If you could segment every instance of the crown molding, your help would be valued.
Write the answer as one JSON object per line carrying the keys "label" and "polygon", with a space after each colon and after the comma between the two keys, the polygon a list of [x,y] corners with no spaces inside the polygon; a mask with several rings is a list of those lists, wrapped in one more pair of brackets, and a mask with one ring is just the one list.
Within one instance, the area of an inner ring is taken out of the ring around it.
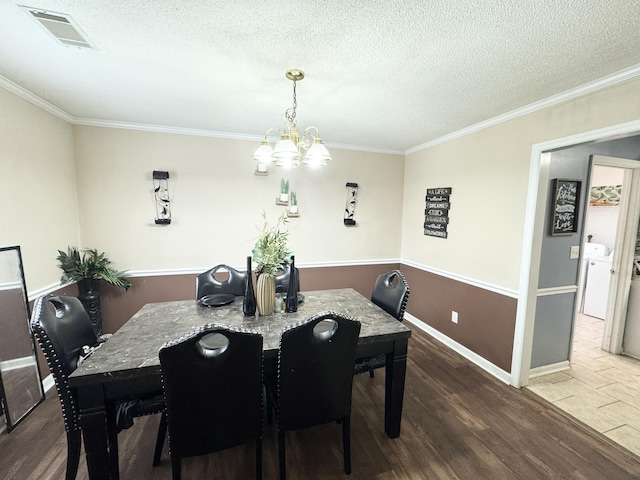
{"label": "crown molding", "polygon": [[467,135],[531,113],[586,95],[591,94],[615,85],[640,76],[640,64],[634,66],[553,96],[484,121],[411,148],[404,151],[405,155],[411,154]]}
{"label": "crown molding", "polygon": [[[427,149],[505,122],[579,97],[597,92],[640,76],[640,63],[610,75],[514,110],[478,123],[405,150],[384,149],[364,146],[334,143],[326,143],[327,147],[336,149],[404,156]],[[48,112],[74,125],[99,127],[164,133],[260,142],[265,137],[261,135],[255,135],[186,128],[161,125],[143,124],[74,117],[4,77],[0,75],[0,86]]]}
{"label": "crown molding", "polygon": [[55,116],[69,123],[73,123],[73,117],[64,111],[39,97],[29,91],[6,78],[0,75],[0,87],[1,87],[42,109]]}

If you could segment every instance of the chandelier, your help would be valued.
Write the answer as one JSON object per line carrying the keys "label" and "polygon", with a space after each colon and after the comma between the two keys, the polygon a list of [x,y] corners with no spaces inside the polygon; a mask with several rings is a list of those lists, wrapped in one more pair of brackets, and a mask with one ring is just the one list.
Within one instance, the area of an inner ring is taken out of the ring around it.
{"label": "chandelier", "polygon": [[[265,137],[260,146],[253,155],[253,159],[258,162],[256,173],[267,172],[268,164],[274,162],[277,166],[289,168],[296,168],[301,162],[312,167],[325,166],[332,157],[320,138],[317,127],[309,126],[300,135],[296,121],[296,110],[297,106],[296,91],[296,83],[304,78],[304,72],[298,69],[291,69],[286,72],[286,77],[293,82],[293,106],[285,111],[283,115],[284,124],[282,129],[271,128],[265,133]],[[280,133],[280,138],[273,149],[268,138],[269,132],[276,131]]]}

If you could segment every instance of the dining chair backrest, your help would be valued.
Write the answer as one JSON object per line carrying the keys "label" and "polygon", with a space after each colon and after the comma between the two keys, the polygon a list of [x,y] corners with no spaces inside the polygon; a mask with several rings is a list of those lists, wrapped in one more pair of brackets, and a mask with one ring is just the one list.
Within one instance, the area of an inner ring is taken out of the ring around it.
{"label": "dining chair backrest", "polygon": [[[44,355],[55,383],[62,410],[64,424],[67,435],[67,458],[65,480],[75,480],[79,464],[82,436],[79,412],[75,391],[69,385],[69,376],[77,369],[81,357],[86,357],[98,343],[98,339],[93,328],[89,315],[77,297],[46,295],[35,300],[30,327]],[[143,399],[131,398],[126,401],[130,407],[120,416],[123,426],[115,426],[116,418],[112,424],[108,422],[110,441],[117,443],[116,438],[118,429],[131,427],[133,417],[153,414],[162,412],[164,408],[163,398],[150,395]],[[166,423],[163,416],[159,426],[154,457],[154,465],[159,464],[163,440],[166,430]],[[111,466],[117,473],[117,448],[112,448]],[[117,416],[116,411],[120,410],[117,401],[112,411],[113,417]]]}
{"label": "dining chair backrest", "polygon": [[262,434],[262,336],[256,333],[237,331],[209,325],[195,330],[186,336],[167,343],[160,348],[159,353],[168,419],[170,455],[173,463],[179,463],[180,458],[210,453],[245,443],[252,439],[259,440]]}
{"label": "dining chair backrest", "polygon": [[83,352],[83,346],[91,347],[99,342],[92,326],[90,318],[80,300],[74,297],[47,295],[36,300],[30,326],[32,331],[42,350],[54,379],[62,408],[66,431],[79,430],[78,421],[78,411],[75,398],[69,386],[68,377],[77,367],[80,356]]}
{"label": "dining chair backrest", "polygon": [[[238,296],[243,296],[245,291],[246,273],[241,272],[225,264],[220,264],[203,273],[199,274],[196,278],[196,301],[207,295],[212,294],[232,294]],[[217,273],[221,273],[227,271],[227,278],[221,281],[216,278]]]}
{"label": "dining chair backrest", "polygon": [[[282,272],[274,277],[276,289],[276,293],[287,293],[290,281],[291,273],[291,265],[283,265]],[[296,274],[297,282],[296,287],[296,291],[300,292],[300,279],[299,270],[295,266],[297,275]]]}
{"label": "dining chair backrest", "polygon": [[323,312],[313,316],[304,322],[285,331],[281,338],[278,363],[278,422],[280,430],[290,430],[317,425],[350,416],[353,374],[357,344],[361,326],[360,322],[335,312]]}
{"label": "dining chair backrest", "polygon": [[407,302],[410,294],[410,289],[403,273],[397,269],[378,276],[375,282],[371,297],[371,301],[383,309],[388,313],[400,321],[403,320]]}

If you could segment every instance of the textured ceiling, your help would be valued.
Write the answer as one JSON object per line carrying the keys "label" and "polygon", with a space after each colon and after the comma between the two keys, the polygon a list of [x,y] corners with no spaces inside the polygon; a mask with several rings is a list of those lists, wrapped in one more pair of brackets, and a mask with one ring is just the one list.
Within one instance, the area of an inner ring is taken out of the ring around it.
{"label": "textured ceiling", "polygon": [[13,1],[0,0],[0,75],[68,114],[76,123],[111,122],[164,126],[250,136],[262,136],[268,127],[280,125],[281,114],[292,104],[292,83],[283,76],[287,68],[301,68],[307,77],[297,85],[299,126],[316,125],[326,143],[401,152],[478,123],[622,71],[640,72],[640,3],[636,0],[374,0],[220,1],[186,0],[25,0],[26,5],[70,15],[100,49],[96,52],[61,46]]}

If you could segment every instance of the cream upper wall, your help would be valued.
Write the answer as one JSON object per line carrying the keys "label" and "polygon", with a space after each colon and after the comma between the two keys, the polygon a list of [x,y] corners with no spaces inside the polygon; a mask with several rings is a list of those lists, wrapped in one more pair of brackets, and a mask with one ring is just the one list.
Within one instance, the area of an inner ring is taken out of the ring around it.
{"label": "cream upper wall", "polygon": [[[75,126],[74,132],[82,245],[106,251],[118,269],[140,270],[205,268],[220,263],[243,267],[262,225],[262,210],[273,223],[285,208],[275,204],[281,178],[289,178],[290,189],[297,192],[300,217],[290,222],[290,243],[299,264],[358,261],[399,258],[400,250],[404,157],[395,155],[367,153],[332,149],[334,158],[326,168],[312,171],[304,166],[290,172],[274,166],[267,177],[253,175],[256,163],[250,158],[257,147],[257,142],[95,127]],[[172,209],[172,223],[168,226],[154,225],[155,210],[152,193],[152,170],[169,170],[169,186]],[[348,181],[360,184],[355,216],[357,227],[346,228],[343,223]]]}
{"label": "cream upper wall", "polygon": [[[401,256],[405,260],[485,283],[512,290],[518,289],[526,201],[532,145],[537,143],[640,119],[640,80],[633,80],[584,97],[526,115],[436,146],[408,155],[405,160],[404,202]],[[423,229],[426,188],[452,187],[450,219],[447,239],[424,236]]]}
{"label": "cream upper wall", "polygon": [[0,230],[0,246],[21,245],[27,287],[32,291],[46,287],[59,281],[61,274],[55,263],[58,248],[63,249],[70,244],[77,244],[79,240],[75,168],[73,152],[72,129],[68,123],[48,113],[0,87],[0,160],[2,183],[0,190],[0,204],[2,208],[2,226]]}

